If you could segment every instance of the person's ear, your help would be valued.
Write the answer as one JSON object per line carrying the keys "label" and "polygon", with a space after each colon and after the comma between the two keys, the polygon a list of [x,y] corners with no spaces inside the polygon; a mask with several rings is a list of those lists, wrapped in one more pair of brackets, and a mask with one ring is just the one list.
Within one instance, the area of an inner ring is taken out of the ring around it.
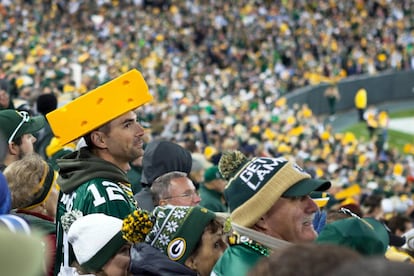
{"label": "person's ear", "polygon": [[106,148],[106,144],[103,135],[103,133],[99,131],[93,131],[90,136],[92,142],[96,147],[101,148]]}
{"label": "person's ear", "polygon": [[8,150],[11,155],[18,155],[19,151],[19,147],[16,143],[12,141],[9,145],[8,143]]}

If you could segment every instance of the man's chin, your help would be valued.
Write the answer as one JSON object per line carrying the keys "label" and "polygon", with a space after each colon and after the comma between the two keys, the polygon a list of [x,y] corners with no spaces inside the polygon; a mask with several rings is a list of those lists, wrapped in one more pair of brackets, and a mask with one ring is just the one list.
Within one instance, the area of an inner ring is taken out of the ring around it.
{"label": "man's chin", "polygon": [[317,233],[313,228],[313,227],[310,228],[306,227],[309,229],[305,229],[303,233],[302,238],[303,242],[313,242],[317,237]]}

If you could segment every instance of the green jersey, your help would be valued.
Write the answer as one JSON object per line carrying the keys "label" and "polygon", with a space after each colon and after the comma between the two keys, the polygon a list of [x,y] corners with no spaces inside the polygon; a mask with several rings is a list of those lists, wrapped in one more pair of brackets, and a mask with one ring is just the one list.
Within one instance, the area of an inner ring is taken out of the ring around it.
{"label": "green jersey", "polygon": [[88,214],[97,213],[102,213],[123,219],[124,218],[136,209],[136,207],[130,197],[132,194],[132,190],[127,184],[115,183],[102,179],[94,179],[78,187],[76,190],[69,194],[65,194],[61,193],[60,199],[58,203],[58,208],[56,216],[57,226],[57,240],[56,263],[56,268],[59,269],[62,265],[66,266],[70,266],[74,259],[73,252],[60,223],[60,219],[67,211],[78,210],[82,212],[84,216]]}
{"label": "green jersey", "polygon": [[75,259],[71,246],[67,239],[67,235],[63,230],[61,222],[61,217],[68,212],[74,210],[80,210],[84,216],[93,213],[102,213],[122,219],[131,213],[136,209],[136,203],[133,198],[133,194],[125,172],[110,163],[92,156],[84,149],[79,153],[75,153],[58,160],[57,161],[60,168],[58,182],[61,188],[56,215],[57,234],[56,238],[57,242],[55,266],[55,276],[63,269],[67,270]]}

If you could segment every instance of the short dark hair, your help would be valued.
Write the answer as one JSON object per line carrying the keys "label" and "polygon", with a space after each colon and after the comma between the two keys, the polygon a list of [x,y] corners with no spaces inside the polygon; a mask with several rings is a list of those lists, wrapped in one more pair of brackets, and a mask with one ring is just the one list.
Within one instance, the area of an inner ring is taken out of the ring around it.
{"label": "short dark hair", "polygon": [[397,229],[403,233],[409,230],[406,225],[408,223],[412,223],[411,219],[406,215],[402,214],[396,214],[387,221],[386,224],[393,234],[396,234]]}
{"label": "short dark hair", "polygon": [[109,133],[111,129],[110,122],[107,123],[92,131],[84,135],[83,138],[85,141],[86,146],[87,144],[88,149],[96,148],[92,141],[91,136],[91,134],[95,131],[100,131],[106,134],[108,134]]}

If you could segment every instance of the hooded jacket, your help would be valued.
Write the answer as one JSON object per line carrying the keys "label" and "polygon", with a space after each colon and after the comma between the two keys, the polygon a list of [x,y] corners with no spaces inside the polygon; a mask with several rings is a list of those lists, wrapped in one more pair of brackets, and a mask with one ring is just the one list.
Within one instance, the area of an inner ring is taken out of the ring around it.
{"label": "hooded jacket", "polygon": [[177,171],[184,172],[188,174],[191,172],[192,162],[192,158],[190,152],[179,145],[173,142],[161,140],[154,140],[148,144],[145,150],[143,158],[143,164],[142,177],[141,182],[150,186],[156,178],[166,173],[173,171]]}
{"label": "hooded jacket", "polygon": [[137,243],[139,244],[134,244],[130,251],[131,255],[131,261],[129,270],[132,275],[137,275],[158,276],[156,275],[165,276],[179,275],[182,276],[195,276],[198,274],[189,268],[177,262],[171,260],[158,249],[146,243]]}
{"label": "hooded jacket", "polygon": [[102,178],[110,180],[114,182],[121,182],[128,183],[128,179],[126,173],[116,166],[109,162],[95,156],[85,147],[79,150],[64,156],[63,158],[56,161],[60,169],[58,182],[63,193],[70,193],[79,186],[92,179],[97,178]]}
{"label": "hooded jacket", "polygon": [[136,202],[134,201],[130,183],[128,183],[128,179],[126,173],[111,163],[99,158],[94,155],[86,148],[81,148],[80,150],[66,155],[61,159],[56,160],[59,167],[59,177],[57,181],[61,188],[56,215],[57,229],[57,242],[55,275],[60,271],[62,266],[68,268],[74,259],[74,255],[70,245],[64,241],[64,234],[60,219],[67,212],[73,210],[80,210],[84,216],[93,213],[102,213],[122,219],[135,210],[136,210]]}
{"label": "hooded jacket", "polygon": [[168,172],[177,171],[184,172],[188,174],[191,172],[192,164],[192,158],[190,152],[179,145],[173,142],[161,140],[154,140],[149,143],[145,149],[142,164],[143,162],[143,166],[141,180],[143,188],[134,197],[137,202],[139,207],[149,211],[154,209],[152,194],[150,187],[156,178]]}

